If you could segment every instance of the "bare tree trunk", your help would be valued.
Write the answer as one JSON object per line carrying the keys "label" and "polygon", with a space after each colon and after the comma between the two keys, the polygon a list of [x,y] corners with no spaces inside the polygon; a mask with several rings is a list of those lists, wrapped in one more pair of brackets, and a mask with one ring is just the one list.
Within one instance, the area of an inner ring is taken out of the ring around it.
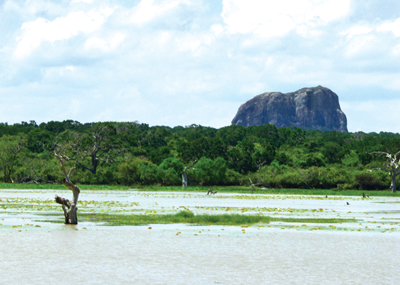
{"label": "bare tree trunk", "polygon": [[[66,224],[78,224],[77,211],[77,206],[80,190],[78,187],[71,182],[71,172],[75,169],[76,164],[80,165],[83,169],[88,170],[94,174],[95,174],[100,161],[105,162],[112,162],[117,155],[117,154],[122,152],[122,145],[117,148],[111,143],[111,138],[114,133],[115,129],[107,124],[96,124],[88,134],[80,134],[73,132],[71,134],[72,138],[62,143],[56,143],[54,147],[54,155],[57,157],[61,164],[64,175],[63,184],[69,188],[73,193],[73,198],[72,203],[67,199],[56,196],[56,202],[62,205],[64,211],[65,221]],[[66,162],[75,160],[75,164],[67,174],[66,167]],[[90,158],[91,162],[91,166],[84,166],[86,158]],[[68,157],[67,154],[70,154],[74,156]],[[57,138],[62,141],[61,137]],[[60,155],[56,153],[60,151]]]}
{"label": "bare tree trunk", "polygon": [[187,182],[186,167],[182,175],[182,184],[183,188],[185,188],[186,190],[187,186]]}
{"label": "bare tree trunk", "polygon": [[[65,160],[54,151],[55,156],[60,160],[65,177],[63,180],[63,184],[69,188],[73,193],[73,199],[72,204],[68,199],[60,197],[56,195],[55,200],[57,203],[61,204],[64,212],[65,220],[65,224],[78,224],[77,212],[78,208],[77,209],[77,204],[80,192],[80,189],[70,181],[70,179],[72,172],[75,168],[75,166],[70,169],[68,173],[68,175],[65,169]],[[68,208],[68,212],[67,210],[66,208]]]}
{"label": "bare tree trunk", "polygon": [[396,174],[395,174],[391,176],[391,192],[394,193],[396,192],[396,181],[395,183],[396,178]]}
{"label": "bare tree trunk", "polygon": [[391,192],[394,193],[396,192],[396,184],[395,180],[400,171],[400,161],[397,157],[400,153],[400,151],[395,154],[392,154],[384,152],[378,151],[376,151],[369,154],[380,154],[386,156],[387,160],[387,163],[384,163],[382,168],[375,168],[368,171],[370,171],[377,170],[375,169],[383,170],[387,172],[391,178],[391,182],[390,189],[391,187]]}
{"label": "bare tree trunk", "polygon": [[249,179],[250,183],[251,183],[250,187],[252,191],[252,194],[255,189],[255,187],[253,186],[255,186],[250,178]]}
{"label": "bare tree trunk", "polygon": [[[78,210],[77,205],[80,190],[77,186],[70,182],[65,179],[63,179],[63,184],[69,188],[73,193],[73,199],[72,204],[68,199],[60,197],[56,195],[55,200],[57,203],[61,204],[64,212],[65,220],[65,224],[78,224],[77,211]],[[66,208],[68,208],[68,212],[67,210]]]}
{"label": "bare tree trunk", "polygon": [[63,179],[63,184],[69,188],[73,193],[73,203],[72,201],[71,207],[68,213],[69,215],[70,223],[73,224],[78,224],[77,213],[77,204],[80,192],[80,189],[75,185],[71,182],[66,180],[67,179]]}
{"label": "bare tree trunk", "polygon": [[189,169],[197,170],[196,169],[191,167],[198,161],[196,160],[189,166],[184,168],[182,176],[182,185],[184,189],[186,189],[188,184],[188,178],[187,180],[186,170]]}

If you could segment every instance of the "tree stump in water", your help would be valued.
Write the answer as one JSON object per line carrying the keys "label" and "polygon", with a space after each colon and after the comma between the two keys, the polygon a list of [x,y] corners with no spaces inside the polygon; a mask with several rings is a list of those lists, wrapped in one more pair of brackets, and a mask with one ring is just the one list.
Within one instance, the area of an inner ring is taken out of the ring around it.
{"label": "tree stump in water", "polygon": [[[80,189],[75,185],[69,181],[65,179],[63,179],[63,184],[72,190],[73,194],[73,202],[71,203],[68,199],[60,197],[56,195],[55,200],[57,203],[61,204],[64,212],[65,220],[65,224],[78,224],[77,211],[78,210],[77,206],[78,196],[79,198]],[[66,208],[68,208],[68,212],[67,210]]]}

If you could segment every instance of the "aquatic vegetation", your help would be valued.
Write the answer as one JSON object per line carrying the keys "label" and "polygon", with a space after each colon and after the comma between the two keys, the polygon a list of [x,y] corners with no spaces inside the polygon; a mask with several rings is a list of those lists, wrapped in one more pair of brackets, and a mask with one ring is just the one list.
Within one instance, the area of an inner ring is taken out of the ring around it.
{"label": "aquatic vegetation", "polygon": [[[154,214],[148,215],[120,215],[103,213],[99,214],[81,214],[87,221],[92,222],[100,223],[113,226],[126,225],[138,225],[161,224],[181,224],[204,225],[232,225],[236,226],[241,225],[267,224],[273,221],[278,221],[288,223],[330,223],[353,222],[355,220],[347,219],[334,219],[308,218],[304,219],[300,218],[271,218],[267,216],[255,215],[225,214],[218,214],[212,215],[206,214],[196,215],[192,212],[185,210],[174,214],[158,215]],[[53,222],[60,222],[58,221],[50,221]]]}
{"label": "aquatic vegetation", "polygon": [[102,222],[108,225],[136,225],[159,224],[177,224],[210,225],[246,225],[260,223],[269,223],[270,219],[269,217],[261,216],[254,216],[234,214],[208,215],[209,214],[196,215],[189,211],[183,210],[175,214],[157,215],[125,215],[103,214],[82,214],[81,216],[88,218],[88,221],[93,222]]}
{"label": "aquatic vegetation", "polygon": [[326,218],[271,218],[271,221],[278,221],[288,223],[335,223],[344,223],[342,222],[353,223],[358,221],[351,219],[344,219]]}
{"label": "aquatic vegetation", "polygon": [[[233,228],[237,225],[240,234],[251,233],[256,229],[261,229],[265,232],[269,228],[277,230],[291,230],[314,231],[318,230],[368,232],[395,232],[400,230],[400,211],[397,206],[399,199],[395,198],[372,198],[364,201],[361,197],[289,195],[242,194],[224,193],[214,196],[207,196],[203,193],[195,192],[150,192],[133,190],[129,191],[89,190],[85,192],[85,199],[80,200],[78,204],[80,213],[82,217],[79,221],[89,223],[84,225],[88,230],[99,225],[150,225],[151,229],[156,228],[151,224],[164,224],[201,225],[207,226],[214,225],[228,226]],[[22,231],[30,228],[24,224],[40,223],[45,228],[58,226],[53,223],[63,223],[63,216],[58,206],[51,197],[57,191],[37,190],[4,190],[0,196],[0,229],[12,229],[12,226],[23,224]],[[390,202],[389,208],[381,202]],[[345,206],[345,201],[350,201],[350,206]],[[174,234],[183,231],[180,227]],[[253,228],[247,231],[247,227]]]}

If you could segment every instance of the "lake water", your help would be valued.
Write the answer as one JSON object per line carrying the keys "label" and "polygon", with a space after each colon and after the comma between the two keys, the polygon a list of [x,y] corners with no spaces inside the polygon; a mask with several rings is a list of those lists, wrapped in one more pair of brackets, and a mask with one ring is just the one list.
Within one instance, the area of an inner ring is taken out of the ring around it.
{"label": "lake water", "polygon": [[141,226],[109,227],[82,221],[76,226],[44,222],[50,219],[63,219],[62,209],[52,201],[55,194],[65,197],[73,196],[70,191],[48,190],[0,190],[0,271],[1,275],[0,284],[42,284],[46,283],[131,284],[399,284],[400,228],[400,198],[376,198],[368,199],[341,197],[254,195],[219,194],[207,197],[204,193],[178,193],[123,191],[82,191],[79,212],[106,212],[123,214],[172,213],[185,208],[197,213],[242,213],[247,215],[260,214],[278,217],[354,218],[358,222],[338,224],[306,224],[274,222],[269,225],[244,227],[224,226],[155,225]]}

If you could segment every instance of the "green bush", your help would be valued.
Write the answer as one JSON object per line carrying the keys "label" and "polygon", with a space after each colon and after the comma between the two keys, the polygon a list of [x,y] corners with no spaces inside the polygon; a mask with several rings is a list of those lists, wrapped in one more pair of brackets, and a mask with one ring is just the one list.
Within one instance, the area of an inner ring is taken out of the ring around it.
{"label": "green bush", "polygon": [[295,169],[290,168],[289,171],[285,172],[284,174],[279,176],[279,181],[282,186],[288,188],[301,188],[305,185],[303,177],[301,176],[299,172],[294,170]]}
{"label": "green bush", "polygon": [[226,176],[224,183],[226,185],[240,185],[242,180],[243,180],[243,176],[239,173],[231,169],[227,168],[225,178]]}
{"label": "green bush", "polygon": [[[132,157],[127,159],[119,165],[117,177],[119,182],[122,184],[127,185],[137,184],[142,182],[141,176],[143,169],[146,165],[153,165],[152,163],[142,158],[138,157]],[[98,175],[91,175],[92,177],[95,176],[100,176]],[[88,172],[88,176],[92,173]]]}
{"label": "green bush", "polygon": [[321,186],[317,188],[328,189],[337,188],[338,184],[343,184],[350,180],[350,176],[349,172],[345,169],[332,166],[333,167],[318,168],[319,174],[319,186]]}
{"label": "green bush", "polygon": [[141,170],[140,179],[141,183],[147,185],[155,184],[157,181],[157,166],[151,163],[147,163],[149,164],[143,164],[140,169]]}
{"label": "green bush", "polygon": [[183,172],[184,168],[184,164],[179,160],[175,158],[167,158],[158,166],[157,171],[157,179],[164,185],[179,185],[181,182],[181,176]]}
{"label": "green bush", "polygon": [[325,161],[324,163],[323,157],[321,153],[315,153],[317,154],[312,153],[307,155],[306,158],[305,162],[303,166],[306,167],[311,167],[315,166],[317,167],[321,167],[325,166]]}
{"label": "green bush", "polygon": [[196,169],[195,174],[196,180],[202,185],[214,185],[223,184],[226,180],[226,174],[227,168],[225,160],[222,158],[218,158],[214,160],[207,158],[203,157],[196,163],[195,168]]}
{"label": "green bush", "polygon": [[382,175],[384,173],[378,173],[381,171],[370,172],[364,171],[355,175],[355,186],[360,189],[365,190],[382,190],[389,187],[388,186],[387,184],[385,187]]}

